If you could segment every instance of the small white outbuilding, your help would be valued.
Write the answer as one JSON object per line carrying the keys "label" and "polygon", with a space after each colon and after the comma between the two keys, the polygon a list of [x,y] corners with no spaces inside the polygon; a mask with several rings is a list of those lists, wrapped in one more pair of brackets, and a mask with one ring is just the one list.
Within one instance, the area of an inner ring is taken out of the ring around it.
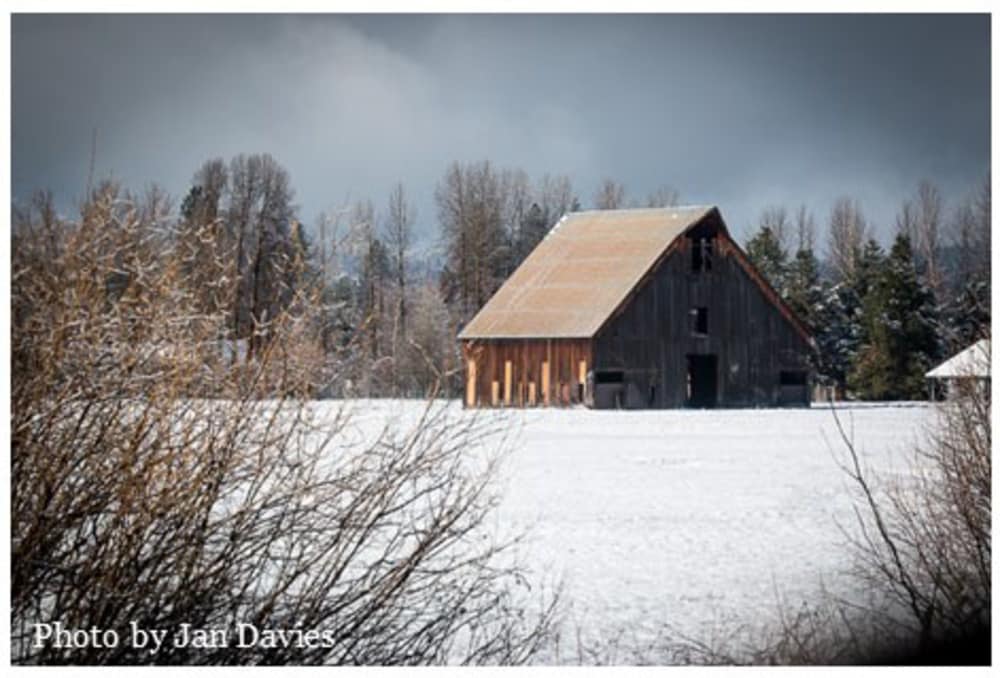
{"label": "small white outbuilding", "polygon": [[991,349],[990,338],[980,340],[926,373],[926,377],[931,380],[933,399],[936,384],[943,383],[948,393],[952,393],[952,387],[955,383],[966,382],[977,383],[988,392],[991,375],[990,357]]}

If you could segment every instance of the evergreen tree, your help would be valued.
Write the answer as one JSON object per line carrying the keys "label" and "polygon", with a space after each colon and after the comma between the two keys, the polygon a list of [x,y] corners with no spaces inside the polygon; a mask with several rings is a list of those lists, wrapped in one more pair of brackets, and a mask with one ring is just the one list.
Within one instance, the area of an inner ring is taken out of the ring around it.
{"label": "evergreen tree", "polygon": [[787,259],[787,254],[784,250],[778,237],[770,227],[765,225],[747,242],[746,251],[748,257],[760,273],[762,273],[774,289],[784,296],[788,264]]}
{"label": "evergreen tree", "polygon": [[941,332],[942,341],[949,354],[962,350],[979,339],[989,336],[991,315],[991,229],[990,180],[988,175],[972,195],[967,198],[956,212],[952,226],[953,244],[950,251],[951,257],[942,257],[946,296],[940,314],[945,321]]}
{"label": "evergreen tree", "polygon": [[897,236],[889,255],[863,300],[862,326],[865,338],[849,376],[849,384],[861,397],[874,400],[919,399],[926,396],[925,374],[939,355],[933,295],[918,277],[910,241],[907,235],[901,232]]}
{"label": "evergreen tree", "polygon": [[799,319],[806,324],[816,343],[816,351],[812,356],[811,364],[821,384],[844,383],[849,356],[847,352],[851,342],[845,341],[843,334],[846,323],[843,305],[835,287],[820,279],[818,261],[811,248],[799,249],[789,267],[786,279],[786,300]]}
{"label": "evergreen tree", "polygon": [[979,339],[990,336],[991,312],[991,293],[989,277],[972,276],[965,284],[957,296],[943,311],[947,321],[944,325],[943,338],[950,350],[956,352],[965,348]]}
{"label": "evergreen tree", "polygon": [[511,267],[517,268],[545,236],[548,230],[548,218],[536,201],[530,207],[522,219],[514,246],[514,260]]}
{"label": "evergreen tree", "polygon": [[831,285],[825,282],[820,282],[820,293],[818,302],[813,309],[814,331],[814,338],[817,344],[817,351],[814,365],[819,377],[820,383],[830,383],[845,386],[851,361],[857,349],[856,335],[844,301],[848,293],[844,284]]}
{"label": "evergreen tree", "polygon": [[861,349],[868,341],[868,328],[864,316],[864,304],[885,264],[885,254],[881,246],[874,238],[869,238],[860,250],[850,268],[850,272],[836,288],[837,300],[837,318],[841,325],[836,331],[838,338],[837,360],[840,361],[837,371],[844,379],[839,383],[846,384],[846,377],[856,362]]}
{"label": "evergreen tree", "polygon": [[785,282],[786,292],[785,298],[791,308],[797,315],[814,333],[818,329],[815,316],[817,308],[822,302],[824,294],[819,275],[819,265],[812,249],[799,249],[788,268]]}
{"label": "evergreen tree", "polygon": [[854,271],[848,278],[848,282],[854,290],[861,303],[867,296],[869,291],[875,284],[880,272],[886,262],[884,250],[874,238],[869,238],[862,249]]}

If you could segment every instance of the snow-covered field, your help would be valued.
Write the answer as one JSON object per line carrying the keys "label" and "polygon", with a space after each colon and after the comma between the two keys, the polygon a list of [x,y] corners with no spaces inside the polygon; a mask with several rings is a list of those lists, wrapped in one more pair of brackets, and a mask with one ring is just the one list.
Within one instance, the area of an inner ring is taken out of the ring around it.
{"label": "snow-covered field", "polygon": [[[562,579],[565,620],[562,659],[573,661],[580,644],[601,644],[617,638],[634,647],[659,637],[666,625],[684,633],[705,637],[723,625],[764,623],[775,614],[780,596],[789,606],[814,598],[821,585],[836,593],[850,594],[851,580],[844,576],[850,561],[841,528],[854,529],[852,489],[839,465],[846,453],[830,408],[818,407],[802,410],[737,410],[612,412],[581,409],[516,411],[498,414],[512,435],[513,450],[505,467],[502,502],[496,517],[497,530],[528,530],[529,539],[518,548],[522,562],[530,568],[535,590]],[[901,403],[882,406],[862,405],[837,409],[841,422],[852,433],[867,465],[877,473],[906,473],[908,454],[933,419],[934,409],[922,404]],[[353,408],[363,421],[410,420],[421,404],[370,400]],[[484,416],[462,410],[455,404],[455,416]]]}

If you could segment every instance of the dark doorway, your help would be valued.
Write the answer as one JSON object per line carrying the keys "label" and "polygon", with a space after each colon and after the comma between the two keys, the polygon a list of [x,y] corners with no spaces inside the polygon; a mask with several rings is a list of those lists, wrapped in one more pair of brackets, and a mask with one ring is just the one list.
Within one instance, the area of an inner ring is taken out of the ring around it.
{"label": "dark doorway", "polygon": [[804,371],[783,371],[779,372],[779,399],[778,404],[781,406],[808,406],[809,402],[808,383],[808,374]]}
{"label": "dark doorway", "polygon": [[717,406],[718,397],[717,382],[717,355],[688,355],[687,386],[687,406],[698,408],[711,408]]}
{"label": "dark doorway", "polygon": [[594,371],[593,376],[594,383],[593,390],[593,406],[598,409],[621,409],[624,403],[625,385],[623,371]]}

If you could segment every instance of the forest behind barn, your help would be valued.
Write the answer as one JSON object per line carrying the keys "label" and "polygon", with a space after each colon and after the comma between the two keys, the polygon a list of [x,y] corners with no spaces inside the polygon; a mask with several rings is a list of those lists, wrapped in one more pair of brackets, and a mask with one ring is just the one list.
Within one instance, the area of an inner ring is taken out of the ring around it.
{"label": "forest behind barn", "polygon": [[[326,371],[337,376],[316,385],[318,397],[425,397],[434,387],[449,397],[460,397],[462,360],[455,337],[564,214],[583,209],[676,206],[684,200],[668,185],[642,199],[628,197],[624,186],[607,179],[589,200],[581,198],[567,176],[544,175],[534,180],[522,170],[496,167],[492,162],[454,163],[446,168],[434,193],[437,214],[419,215],[405,186],[398,184],[378,203],[371,199],[352,201],[306,225],[298,219],[292,178],[276,159],[267,154],[209,160],[193,173],[190,189],[177,201],[155,187],[137,195],[116,184],[101,184],[93,193],[127,201],[151,215],[151,236],[171,232],[169,239],[193,253],[184,273],[199,286],[202,311],[227,315],[226,331],[215,338],[236,361],[251,360],[269,341],[269,320],[299,295],[316,295],[315,337]],[[828,215],[815,215],[806,205],[766,207],[756,223],[744,225],[749,236],[744,246],[751,261],[807,326],[816,342],[815,380],[840,398],[871,400],[923,399],[929,394],[923,374],[937,363],[988,334],[990,315],[990,182],[988,176],[961,196],[944,196],[931,182],[922,182],[900,206],[894,225],[870,224],[858,200],[840,197]],[[39,192],[29,204],[14,206],[14,235],[23,234],[73,220],[72,214],[57,214],[51,193]],[[238,281],[233,291],[221,294],[218,281],[224,272]],[[214,232],[216,252],[205,252],[198,238]],[[431,238],[417,239],[418,223],[434,225]],[[892,233],[889,242],[880,242],[877,233]]]}

